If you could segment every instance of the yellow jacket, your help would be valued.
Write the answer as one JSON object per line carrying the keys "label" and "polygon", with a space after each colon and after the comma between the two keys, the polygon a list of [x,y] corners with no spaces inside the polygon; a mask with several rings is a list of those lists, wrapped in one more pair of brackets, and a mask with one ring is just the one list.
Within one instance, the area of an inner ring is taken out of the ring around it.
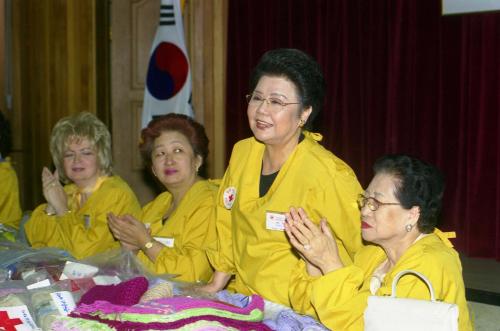
{"label": "yellow jacket", "polygon": [[218,253],[210,252],[209,257],[216,270],[235,275],[234,281],[230,284],[229,289],[245,294],[257,293],[267,299],[284,305],[291,306],[288,296],[289,278],[292,270],[296,268],[299,260],[283,231],[278,229],[272,230],[271,218],[280,213],[287,212],[291,206],[303,207],[312,219],[318,221],[321,217],[326,217],[339,241],[339,250],[343,261],[348,265],[361,246],[359,209],[356,204],[356,197],[361,191],[361,187],[349,166],[319,144],[322,135],[306,133],[304,141],[300,142],[282,167],[266,195],[259,197],[259,183],[263,154],[265,146],[253,138],[242,140],[234,146],[229,165],[222,181],[217,200]]}
{"label": "yellow jacket", "polygon": [[[300,312],[316,315],[322,323],[332,330],[364,330],[363,315],[367,305],[367,298],[371,295],[370,288],[370,280],[375,269],[387,258],[385,253],[379,246],[369,245],[361,249],[356,256],[353,264],[329,273],[320,277],[310,277],[305,270],[305,263],[301,262],[301,267],[291,276],[290,297],[294,304],[294,308]],[[436,229],[433,234],[428,235],[415,242],[403,255],[393,268],[385,275],[381,287],[377,290],[376,295],[382,296],[391,294],[392,281],[397,273],[403,270],[412,270],[420,272],[429,279],[434,289],[437,300],[456,304],[459,308],[459,330],[464,331],[472,330],[471,323],[466,302],[461,263],[458,255],[444,233]],[[413,276],[405,276],[397,283],[397,297],[405,298],[430,299],[429,290],[423,281]]]}
{"label": "yellow jacket", "polygon": [[177,279],[185,281],[208,281],[213,273],[205,252],[207,244],[214,242],[216,237],[215,222],[215,199],[218,187],[213,181],[203,180],[194,184],[182,199],[179,205],[162,225],[162,217],[172,204],[172,195],[168,192],[164,192],[143,208],[142,222],[150,224],[151,233],[154,238],[165,245],[154,263],[140,250],[137,256],[148,269],[157,274],[167,273],[180,275]]}
{"label": "yellow jacket", "polygon": [[[76,258],[81,259],[111,249],[120,247],[119,242],[114,239],[108,227],[107,220],[107,213],[111,212],[117,215],[128,214],[138,217],[141,211],[139,202],[127,183],[117,176],[112,176],[106,178],[99,188],[93,192],[85,203],[80,209],[76,209],[73,203],[68,203],[70,212],[62,216],[48,216],[45,212],[46,204],[42,204],[35,209],[25,226],[26,235],[32,246],[36,248],[45,247],[54,247],[66,250]],[[75,184],[69,184],[64,187],[70,201],[76,192],[77,188]]]}
{"label": "yellow jacket", "polygon": [[9,158],[7,158],[2,162],[0,162],[0,223],[19,229],[19,223],[21,219],[22,215],[19,198],[19,193],[18,180],[15,171],[12,167]]}

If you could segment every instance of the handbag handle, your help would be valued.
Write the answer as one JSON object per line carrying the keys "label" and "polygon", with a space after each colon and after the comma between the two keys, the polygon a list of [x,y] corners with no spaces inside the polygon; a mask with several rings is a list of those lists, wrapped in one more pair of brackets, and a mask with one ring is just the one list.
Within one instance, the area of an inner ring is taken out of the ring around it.
{"label": "handbag handle", "polygon": [[401,277],[407,274],[414,274],[425,282],[429,289],[431,297],[431,301],[433,302],[437,301],[435,299],[435,295],[434,290],[431,283],[430,282],[424,275],[416,271],[410,270],[403,270],[398,273],[393,280],[392,285],[392,292],[391,297],[396,298],[396,286],[398,282]]}

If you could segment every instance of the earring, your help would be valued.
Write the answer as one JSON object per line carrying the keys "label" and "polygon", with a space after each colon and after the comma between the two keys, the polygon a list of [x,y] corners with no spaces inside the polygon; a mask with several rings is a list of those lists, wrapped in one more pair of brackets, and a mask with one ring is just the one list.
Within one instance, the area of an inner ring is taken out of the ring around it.
{"label": "earring", "polygon": [[407,224],[405,227],[406,232],[411,232],[411,231],[413,227],[413,225],[411,224]]}
{"label": "earring", "polygon": [[304,126],[305,122],[305,121],[301,119],[299,122],[299,127],[303,128],[302,127]]}

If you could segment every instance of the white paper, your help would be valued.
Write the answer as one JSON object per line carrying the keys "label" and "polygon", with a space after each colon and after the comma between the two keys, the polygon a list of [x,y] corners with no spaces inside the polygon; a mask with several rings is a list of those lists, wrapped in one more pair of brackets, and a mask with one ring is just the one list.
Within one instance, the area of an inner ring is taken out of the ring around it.
{"label": "white paper", "polygon": [[45,280],[34,283],[27,286],[25,287],[30,290],[30,289],[34,289],[39,288],[50,286],[51,284],[49,279],[45,279]]}
{"label": "white paper", "polygon": [[98,275],[93,277],[93,280],[96,285],[115,285],[120,283],[121,281],[121,279],[117,276]]}
{"label": "white paper", "polygon": [[23,306],[1,307],[1,311],[6,311],[10,319],[19,318],[23,323],[15,326],[17,331],[30,331],[39,329],[32,318],[28,309],[26,305],[21,305]]}
{"label": "white paper", "polygon": [[167,247],[172,248],[174,247],[174,243],[175,239],[173,238],[158,237],[154,237],[154,239]]}
{"label": "white paper", "polygon": [[93,266],[75,262],[67,261],[62,273],[60,280],[68,279],[74,279],[89,278],[94,276],[99,270],[98,268]]}
{"label": "white paper", "polygon": [[56,292],[50,293],[51,296],[54,303],[58,310],[61,315],[66,316],[72,311],[76,308],[76,305],[73,297],[71,293],[67,291],[59,291],[61,292]]}

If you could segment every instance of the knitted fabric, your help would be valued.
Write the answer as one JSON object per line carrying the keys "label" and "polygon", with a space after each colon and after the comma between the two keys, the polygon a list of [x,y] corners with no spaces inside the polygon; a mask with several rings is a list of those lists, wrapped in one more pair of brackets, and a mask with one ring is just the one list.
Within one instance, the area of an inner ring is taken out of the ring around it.
{"label": "knitted fabric", "polygon": [[[272,330],[289,331],[324,331],[328,330],[310,316],[299,315],[288,307],[266,301],[255,295],[250,297],[240,294],[233,294],[226,291],[220,291],[216,296],[220,302],[207,299],[179,297],[157,299],[132,306],[118,305],[98,300],[91,305],[80,304],[71,316],[75,317],[52,324],[53,329],[59,331],[102,330],[185,330],[240,330],[245,331],[249,330],[262,331]],[[265,306],[265,317],[263,312]]]}
{"label": "knitted fabric", "polygon": [[167,323],[157,322],[156,316],[152,316],[152,321],[147,323],[135,322],[123,320],[124,315],[120,315],[120,320],[111,320],[102,318],[88,314],[83,314],[79,316],[86,319],[100,322],[109,326],[114,330],[122,331],[135,330],[133,331],[152,330],[178,330],[187,328],[193,325],[203,325],[202,321],[209,324],[214,323],[224,328],[223,330],[257,331],[268,331],[273,330],[264,324],[259,322],[250,322],[210,315],[190,317]]}
{"label": "knitted fabric", "polygon": [[146,278],[141,276],[129,280],[116,285],[96,285],[85,293],[81,298],[79,305],[84,304],[88,305],[100,300],[101,301],[106,301],[118,305],[130,306],[138,303],[141,297],[146,291],[148,287],[148,282]]}
{"label": "knitted fabric", "polygon": [[122,305],[117,305],[102,301],[97,301],[89,305],[81,304],[71,313],[75,316],[82,314],[96,314],[105,319],[114,319],[115,315],[120,313],[120,319],[145,323],[150,322],[153,317],[155,321],[162,322],[171,322],[186,318],[197,316],[210,315],[245,321],[261,321],[263,317],[263,313],[264,303],[262,298],[257,295],[250,296],[249,305],[240,308],[226,303],[201,298],[181,297],[162,298],[129,307]]}
{"label": "knitted fabric", "polygon": [[[51,330],[56,331],[80,331],[84,330],[107,331],[113,331],[117,329],[108,326],[95,321],[78,318],[61,317],[61,318],[52,324]],[[216,321],[212,321],[200,320],[175,328],[175,330],[186,331],[238,331],[242,329],[225,326]],[[156,328],[153,325],[146,330],[167,330],[162,328]],[[121,330],[139,330],[132,327],[120,329]]]}
{"label": "knitted fabric", "polygon": [[51,324],[50,330],[57,331],[81,331],[85,330],[100,331],[113,331],[114,329],[105,324],[96,321],[83,319],[79,318],[72,318],[64,316],[60,316]]}
{"label": "knitted fabric", "polygon": [[141,303],[149,301],[156,299],[167,297],[172,297],[173,293],[173,286],[171,283],[167,282],[163,282],[147,290],[143,295],[140,300]]}
{"label": "knitted fabric", "polygon": [[191,325],[199,325],[203,322],[215,323],[216,327],[223,327],[236,330],[259,330],[266,331],[271,329],[261,322],[263,315],[264,301],[260,296],[254,295],[248,299],[248,304],[244,307],[238,307],[225,303],[202,298],[180,297],[162,298],[131,306],[118,305],[99,300],[91,304],[80,304],[70,315],[71,317],[87,319],[103,323],[117,330],[149,330],[186,329]]}
{"label": "knitted fabric", "polygon": [[[289,308],[280,304],[264,300],[265,306],[263,323],[273,330],[288,331],[328,331],[329,329],[325,327],[311,316],[301,315]],[[238,293],[232,293],[225,290],[217,293],[216,295],[218,299],[224,302],[241,307],[246,305],[249,297]]]}

